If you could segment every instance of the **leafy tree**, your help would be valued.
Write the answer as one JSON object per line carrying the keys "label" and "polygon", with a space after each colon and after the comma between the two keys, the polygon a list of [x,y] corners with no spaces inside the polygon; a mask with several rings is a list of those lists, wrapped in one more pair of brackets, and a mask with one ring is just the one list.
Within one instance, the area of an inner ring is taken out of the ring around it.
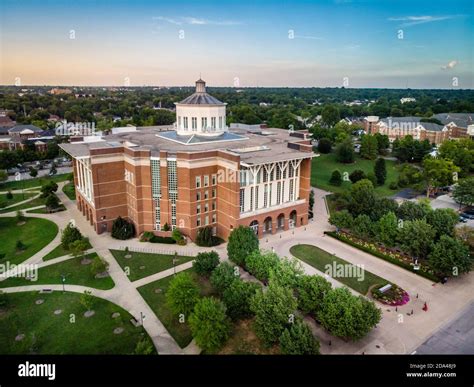
{"label": "leafy tree", "polygon": [[227,251],[229,259],[236,264],[240,266],[244,266],[246,257],[251,253],[259,248],[259,243],[258,239],[253,230],[249,227],[239,226],[232,231],[229,237],[227,247]]}
{"label": "leafy tree", "polygon": [[302,275],[299,279],[297,289],[298,308],[305,313],[310,313],[316,315],[320,309],[326,294],[331,288],[331,283],[321,276],[315,275]]}
{"label": "leafy tree", "polygon": [[29,175],[34,178],[35,177],[38,175],[38,171],[33,167],[30,167],[29,171]]}
{"label": "leafy tree", "polygon": [[426,185],[427,195],[428,198],[432,191],[440,187],[449,185],[453,183],[453,178],[456,173],[460,171],[460,168],[454,165],[452,161],[436,158],[428,157],[423,160],[423,177]]}
{"label": "leafy tree", "polygon": [[291,289],[285,288],[278,285],[270,283],[266,290],[259,289],[251,299],[250,306],[251,311],[255,314],[255,333],[264,343],[271,344],[278,341],[285,328],[289,326],[294,316],[297,305],[297,300],[293,295]]}
{"label": "leafy tree", "polygon": [[81,258],[83,257],[85,252],[88,248],[89,244],[86,238],[81,238],[70,243],[68,247],[73,257],[77,258]]}
{"label": "leafy tree", "polygon": [[106,272],[108,269],[108,264],[105,260],[98,256],[96,256],[93,261],[91,265],[91,271],[92,275],[96,276],[97,275]]}
{"label": "leafy tree", "polygon": [[182,314],[185,316],[189,316],[193,310],[200,297],[199,288],[189,273],[182,272],[173,277],[173,278],[170,282],[166,295],[166,301],[173,314],[178,315]]}
{"label": "leafy tree", "polygon": [[116,239],[123,240],[129,239],[133,237],[135,234],[135,228],[134,224],[119,216],[119,217],[115,219],[112,225],[112,229],[111,236]]}
{"label": "leafy tree", "polygon": [[[8,180],[8,175],[5,170],[0,170],[0,184],[1,184],[6,181]],[[0,152],[0,154],[2,153],[4,152]]]}
{"label": "leafy tree", "polygon": [[296,259],[283,257],[284,258],[279,259],[278,264],[270,267],[269,279],[271,283],[274,283],[287,288],[294,289],[297,287],[299,278],[305,273],[300,262]]}
{"label": "leafy tree", "polygon": [[405,201],[398,207],[397,211],[397,215],[400,219],[407,220],[414,220],[421,219],[425,218],[427,214],[431,211],[431,207],[427,207],[422,203],[418,203],[410,201]]}
{"label": "leafy tree", "polygon": [[379,157],[376,161],[374,168],[374,172],[376,177],[377,184],[382,186],[385,182],[387,174],[386,168],[386,164],[385,159]]}
{"label": "leafy tree", "polygon": [[8,200],[12,200],[13,199],[13,195],[11,191],[9,190],[6,195],[6,197]]}
{"label": "leafy tree", "polygon": [[397,185],[402,188],[407,187],[411,185],[415,185],[416,186],[422,183],[423,178],[422,171],[416,167],[406,163],[400,167],[400,172],[398,176]]}
{"label": "leafy tree", "polygon": [[55,182],[51,181],[50,182],[42,186],[41,191],[41,197],[44,198],[48,197],[51,194],[56,192],[58,188],[58,186]]}
{"label": "leafy tree", "polygon": [[340,186],[342,183],[342,176],[339,170],[334,170],[329,181],[330,184],[334,186]]}
{"label": "leafy tree", "polygon": [[204,226],[206,227],[202,227],[198,230],[195,242],[198,246],[209,247],[218,245],[220,242],[219,238],[215,237],[212,233],[212,227],[210,226]]}
{"label": "leafy tree", "polygon": [[439,241],[434,244],[433,249],[428,258],[428,262],[433,269],[444,276],[454,276],[471,271],[473,263],[473,258],[469,253],[469,249],[463,242],[445,235],[442,235]]}
{"label": "leafy tree", "polygon": [[426,218],[427,223],[433,227],[436,232],[436,239],[440,238],[443,235],[454,236],[454,226],[459,222],[459,217],[457,213],[453,209],[447,208],[443,208],[441,209],[436,209],[427,213]]}
{"label": "leafy tree", "polygon": [[424,219],[419,220],[405,221],[399,230],[398,237],[401,246],[413,256],[417,258],[426,258],[432,247],[432,245],[436,232]]}
{"label": "leafy tree", "polygon": [[216,291],[222,294],[238,277],[236,269],[238,270],[238,268],[233,266],[227,262],[221,262],[213,271],[211,275],[210,280],[211,284]]}
{"label": "leafy tree", "polygon": [[74,241],[81,240],[83,237],[78,228],[69,223],[66,227],[62,232],[61,243],[62,247],[66,250],[69,250],[70,246],[70,244],[74,242]]}
{"label": "leafy tree", "polygon": [[315,201],[315,195],[313,190],[311,190],[309,195],[308,206],[308,216],[310,219],[313,218],[314,214],[313,213],[313,209]]}
{"label": "leafy tree", "polygon": [[363,179],[366,179],[367,177],[364,171],[359,169],[355,169],[349,176],[349,178],[353,184]]}
{"label": "leafy tree", "polygon": [[92,296],[92,292],[86,289],[80,297],[80,300],[79,300],[81,304],[87,311],[91,311],[95,302],[95,298],[96,297]]}
{"label": "leafy tree", "polygon": [[463,177],[467,176],[470,172],[474,171],[474,140],[465,138],[467,139],[446,140],[442,143],[439,148],[439,157],[449,160],[453,161],[456,166],[460,168],[460,176]]}
{"label": "leafy tree", "polygon": [[453,194],[453,198],[462,206],[472,206],[474,203],[474,177],[470,177],[461,181],[454,187]]}
{"label": "leafy tree", "polygon": [[245,266],[248,271],[258,279],[261,281],[268,282],[270,274],[270,270],[275,267],[279,264],[279,257],[274,252],[268,251],[263,251],[255,250],[246,257],[245,262]]}
{"label": "leafy tree", "polygon": [[54,194],[49,194],[46,198],[45,203],[46,207],[50,210],[56,209],[59,207],[60,203],[58,197]]}
{"label": "leafy tree", "polygon": [[183,240],[183,236],[181,232],[178,228],[175,228],[172,232],[171,237],[177,242],[181,242],[179,241]]}
{"label": "leafy tree", "polygon": [[199,300],[195,305],[194,310],[189,319],[190,328],[197,345],[205,351],[212,352],[218,350],[225,342],[229,336],[231,325],[226,313],[226,307],[221,301],[211,297],[206,297]]}
{"label": "leafy tree", "polygon": [[350,197],[349,210],[352,215],[355,216],[362,214],[370,214],[373,208],[377,198],[375,192],[373,185],[370,181],[366,179],[362,179],[351,186],[350,191]]}
{"label": "leafy tree", "polygon": [[323,109],[321,113],[322,118],[322,122],[328,127],[331,127],[335,125],[340,119],[340,113],[338,108],[334,105],[326,105]]}
{"label": "leafy tree", "polygon": [[389,212],[381,217],[378,222],[375,226],[375,233],[377,240],[378,240],[387,246],[393,246],[396,241],[398,233],[398,222],[395,213]]}
{"label": "leafy tree", "polygon": [[342,287],[332,289],[325,295],[323,304],[318,314],[318,317],[324,327],[335,336],[353,340],[358,340],[366,336],[375,325],[380,321],[381,315],[380,309],[376,307],[374,303],[360,296],[359,297],[353,296],[346,287]]}
{"label": "leafy tree", "polygon": [[319,354],[319,342],[316,340],[307,324],[299,320],[284,330],[280,338],[280,345],[281,353],[285,355],[315,355]]}
{"label": "leafy tree", "polygon": [[353,163],[355,158],[355,153],[353,147],[352,141],[349,139],[343,141],[337,145],[335,150],[336,156],[336,160],[339,162],[348,164],[349,163]]}
{"label": "leafy tree", "polygon": [[399,206],[397,202],[393,199],[385,197],[376,199],[371,212],[369,216],[373,221],[377,221],[384,215],[390,212],[396,213]]}
{"label": "leafy tree", "polygon": [[146,339],[140,339],[137,343],[134,351],[133,354],[138,355],[150,355],[154,353],[154,348],[150,341]]}
{"label": "leafy tree", "polygon": [[332,214],[329,219],[329,223],[337,227],[337,228],[348,229],[352,228],[354,220],[351,214],[346,210],[341,210],[343,211],[338,211]]}
{"label": "leafy tree", "polygon": [[462,226],[455,228],[455,237],[464,243],[470,248],[471,254],[474,252],[474,228],[470,227],[466,225],[462,225]]}
{"label": "leafy tree", "polygon": [[377,140],[374,136],[370,135],[364,135],[361,140],[360,154],[363,158],[371,160],[377,159],[376,158],[378,154],[378,144]]}
{"label": "leafy tree", "polygon": [[365,238],[370,238],[374,233],[374,226],[372,221],[368,215],[362,214],[354,218],[354,222],[352,227],[352,231],[354,235],[360,238],[367,239]]}
{"label": "leafy tree", "polygon": [[213,270],[218,266],[219,262],[219,257],[216,251],[211,251],[209,252],[200,252],[196,257],[193,263],[193,268],[196,273],[200,275],[206,276],[210,276]]}
{"label": "leafy tree", "polygon": [[250,282],[245,282],[239,279],[235,279],[223,293],[222,299],[226,306],[229,317],[233,320],[250,317],[252,313],[250,309],[250,299],[255,295],[256,291],[260,288],[258,284]]}
{"label": "leafy tree", "polygon": [[389,138],[387,135],[383,135],[379,133],[377,133],[373,136],[375,137],[377,141],[378,151],[379,154],[384,154],[387,149],[389,148],[390,144]]}
{"label": "leafy tree", "polygon": [[318,143],[318,150],[320,153],[327,154],[331,152],[332,148],[332,143],[330,139],[326,138],[321,138]]}

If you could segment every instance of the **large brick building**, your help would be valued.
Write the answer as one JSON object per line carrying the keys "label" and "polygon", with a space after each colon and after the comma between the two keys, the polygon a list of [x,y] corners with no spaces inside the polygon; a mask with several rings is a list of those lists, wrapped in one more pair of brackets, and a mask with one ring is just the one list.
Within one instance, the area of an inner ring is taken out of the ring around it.
{"label": "large brick building", "polygon": [[236,127],[230,130],[226,125],[226,105],[207,93],[204,81],[200,80],[196,82],[196,92],[176,105],[176,123],[171,127],[135,127],[92,140],[86,138],[61,146],[73,159],[77,206],[99,233],[111,230],[113,220],[120,216],[133,222],[138,234],[147,231],[160,231],[166,223],[172,228],[177,228],[193,240],[199,228],[209,225],[218,236],[226,239],[234,228],[240,225],[251,226],[259,236],[307,224],[312,152],[312,148],[305,133],[271,128],[260,129]]}

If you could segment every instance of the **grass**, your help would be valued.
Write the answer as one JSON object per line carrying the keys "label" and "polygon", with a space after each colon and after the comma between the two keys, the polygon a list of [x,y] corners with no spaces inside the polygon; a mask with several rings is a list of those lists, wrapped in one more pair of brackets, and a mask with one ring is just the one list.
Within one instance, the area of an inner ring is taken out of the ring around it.
{"label": "grass", "polygon": [[[8,294],[8,305],[6,309],[0,310],[0,354],[7,354],[118,354],[133,354],[137,343],[141,340],[147,340],[151,345],[151,340],[142,327],[135,327],[130,323],[131,315],[119,306],[102,299],[94,298],[94,303],[92,309],[96,312],[93,316],[88,318],[84,317],[85,308],[80,303],[81,294],[56,292],[49,294],[39,294],[35,292],[24,292]],[[27,335],[22,341],[14,341],[18,333]],[[116,327],[121,327],[125,330],[120,334],[112,333]],[[121,316],[113,320],[111,316],[114,312],[119,312]],[[44,303],[40,305],[34,304],[37,299],[43,299]],[[55,316],[54,311],[59,309],[63,310],[61,314]],[[70,320],[73,315],[75,320]]]}
{"label": "grass", "polygon": [[[80,258],[72,258],[68,260],[38,269],[37,281],[31,281],[23,277],[12,277],[0,282],[0,288],[31,285],[44,285],[61,284],[61,276],[62,274],[66,275],[66,290],[68,285],[80,285],[105,290],[113,288],[115,285],[111,277],[99,278],[95,278],[91,271],[91,264],[82,266]],[[98,254],[94,253],[85,256],[88,258],[93,260]]]}
{"label": "grass", "polygon": [[[328,191],[340,193],[349,189],[352,183],[349,181],[343,181],[342,185],[338,187],[329,184],[329,180],[333,171],[337,169],[344,175],[345,172],[350,173],[357,169],[363,170],[367,176],[368,172],[372,172],[375,164],[375,160],[369,160],[363,159],[358,156],[357,155],[354,164],[345,164],[337,162],[335,153],[328,154],[322,154],[318,157],[312,158],[311,181],[312,186]],[[397,165],[394,161],[386,160],[387,176],[385,185],[376,187],[376,192],[382,196],[391,196],[396,192],[388,188],[388,185],[393,181],[397,181],[398,175],[399,174]]]}
{"label": "grass", "polygon": [[1,208],[0,213],[4,213],[15,212],[21,210],[25,210],[34,207],[45,205],[46,198],[45,200],[45,198],[38,197],[30,201],[13,207],[8,209],[2,209]]}
{"label": "grass", "polygon": [[[47,261],[55,258],[64,256],[70,254],[70,251],[65,249],[61,244],[60,244],[49,253],[43,257],[43,261]],[[88,249],[92,248],[92,247],[89,241],[88,244],[87,250]]]}
{"label": "grass", "polygon": [[[0,256],[3,256],[0,263],[8,261],[12,264],[17,264],[22,262],[32,256],[46,246],[54,239],[58,232],[58,227],[55,223],[45,219],[25,217],[25,223],[20,225],[15,217],[2,217],[0,220],[0,233],[1,237],[0,250]],[[25,245],[25,249],[17,252],[16,244],[19,240]]]}
{"label": "grass", "polygon": [[[352,264],[315,246],[311,245],[302,244],[293,246],[289,249],[292,255],[312,266],[324,273],[326,270],[325,266],[329,264],[332,266],[334,261],[339,265],[350,265]],[[362,281],[359,281],[356,276],[332,276],[338,281],[364,295],[368,293],[370,288],[374,285],[384,285],[390,282],[366,270],[364,270],[364,276]]]}
{"label": "grass", "polygon": [[31,188],[35,187],[39,187],[51,181],[58,182],[66,181],[68,179],[69,173],[64,174],[60,174],[52,176],[53,177],[47,176],[39,177],[35,178],[27,179],[20,181],[11,181],[1,184],[0,185],[0,191],[23,189]]}
{"label": "grass", "polygon": [[0,206],[5,205],[1,208],[9,206],[30,198],[36,195],[36,193],[25,192],[24,194],[20,193],[12,193],[13,197],[12,199],[8,199],[6,194],[0,194]]}
{"label": "grass", "polygon": [[66,207],[64,205],[60,204],[58,208],[53,212],[50,212],[47,208],[43,207],[44,208],[38,208],[33,210],[29,210],[25,211],[28,213],[45,214],[50,214],[59,212],[67,210],[66,209]]}
{"label": "grass", "polygon": [[62,191],[63,189],[63,191],[69,199],[73,201],[76,200],[76,196],[74,183],[72,182],[71,182],[64,185]]}
{"label": "grass", "polygon": [[[119,250],[110,250],[112,254],[125,272],[128,266],[129,274],[128,276],[131,282],[162,271],[172,268],[173,264],[174,255],[154,254],[147,253],[129,252],[132,256],[132,258],[125,258],[126,252]],[[178,261],[177,265],[193,260],[196,257],[177,256]],[[144,266],[144,269],[139,268]]]}
{"label": "grass", "polygon": [[[166,292],[173,277],[172,275],[138,288],[138,290],[142,296],[168,331],[178,344],[182,348],[186,347],[192,340],[192,335],[190,329],[186,323],[180,323],[178,317],[171,312],[166,303]],[[195,279],[200,289],[202,296],[209,296],[214,294],[212,287],[207,279],[199,276],[191,269],[185,271],[189,272]],[[162,289],[159,293],[155,293],[155,289]]]}

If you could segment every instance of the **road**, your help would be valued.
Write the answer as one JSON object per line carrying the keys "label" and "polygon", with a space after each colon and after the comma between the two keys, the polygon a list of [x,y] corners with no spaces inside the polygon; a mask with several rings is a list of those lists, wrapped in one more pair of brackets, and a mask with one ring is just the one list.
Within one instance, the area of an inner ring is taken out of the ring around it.
{"label": "road", "polygon": [[[72,167],[57,167],[57,174],[63,174],[72,172]],[[46,169],[38,170],[38,175],[35,177],[41,177],[45,176],[49,174],[50,170],[49,168]],[[26,173],[21,173],[21,180],[25,180],[32,179],[28,172]],[[13,181],[17,180],[15,175],[10,175],[7,181]]]}

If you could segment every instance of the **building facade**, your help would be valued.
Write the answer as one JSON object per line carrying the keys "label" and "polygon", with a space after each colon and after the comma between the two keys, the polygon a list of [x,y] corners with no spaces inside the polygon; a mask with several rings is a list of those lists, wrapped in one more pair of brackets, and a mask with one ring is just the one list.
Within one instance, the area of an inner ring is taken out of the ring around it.
{"label": "building facade", "polygon": [[172,229],[176,228],[194,240],[200,227],[211,226],[214,234],[227,239],[232,230],[240,225],[250,226],[259,237],[307,224],[310,187],[312,148],[306,133],[273,128],[227,128],[225,118],[225,104],[206,93],[204,80],[197,80],[195,93],[176,105],[177,118],[174,127],[149,127],[135,128],[99,138],[84,138],[60,146],[73,157],[74,177],[78,207],[99,233],[111,231],[113,221],[120,216],[134,223],[138,235],[145,231],[161,232],[166,224]]}

